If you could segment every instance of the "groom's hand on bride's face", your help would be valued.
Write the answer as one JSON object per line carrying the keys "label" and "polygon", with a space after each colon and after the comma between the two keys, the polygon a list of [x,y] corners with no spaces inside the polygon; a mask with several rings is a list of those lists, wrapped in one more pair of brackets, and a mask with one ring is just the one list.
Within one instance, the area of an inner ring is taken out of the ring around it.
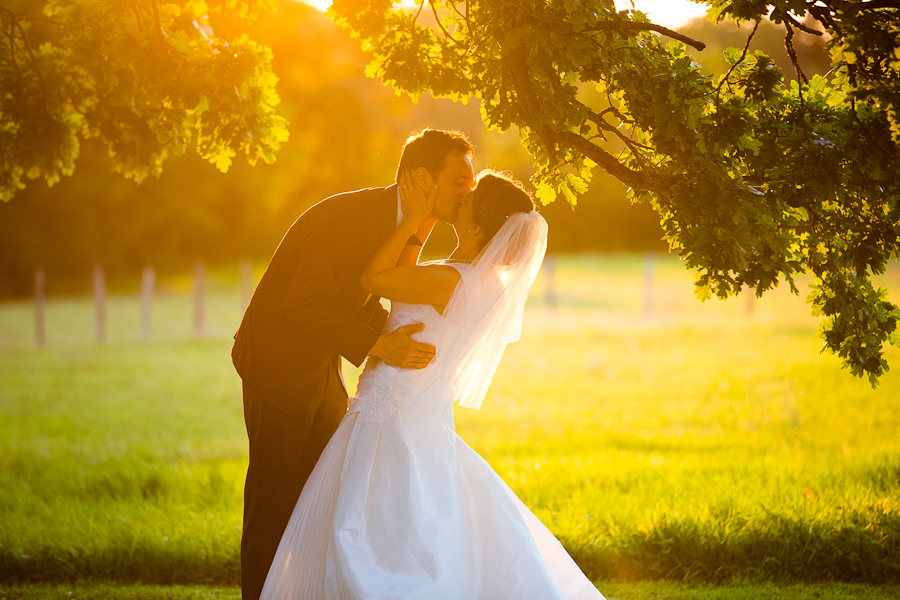
{"label": "groom's hand on bride's face", "polygon": [[401,206],[403,214],[416,224],[429,216],[432,212],[437,195],[437,187],[431,175],[421,167],[416,170],[404,172],[400,180],[400,188]]}
{"label": "groom's hand on bride's face", "polygon": [[413,340],[410,336],[421,331],[424,326],[420,322],[400,327],[388,334],[380,336],[369,355],[380,359],[390,366],[399,368],[418,369],[426,367],[433,359],[435,355],[435,349],[433,345]]}

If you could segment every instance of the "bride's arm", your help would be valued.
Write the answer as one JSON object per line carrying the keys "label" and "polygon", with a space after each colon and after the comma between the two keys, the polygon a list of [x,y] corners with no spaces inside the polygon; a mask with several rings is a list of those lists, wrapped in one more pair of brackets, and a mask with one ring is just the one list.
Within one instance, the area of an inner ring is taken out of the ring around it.
{"label": "bride's arm", "polygon": [[[429,234],[434,222],[427,225],[437,192],[436,186],[432,186],[427,196],[419,183],[409,174],[404,174],[401,183],[401,198],[403,217],[397,227],[370,260],[361,277],[361,285],[367,292],[401,302],[442,306],[447,303],[460,277],[458,271],[452,267],[444,265],[414,266],[420,250],[419,246],[407,247],[409,237],[427,227]],[[426,183],[431,183],[430,176],[424,178]]]}

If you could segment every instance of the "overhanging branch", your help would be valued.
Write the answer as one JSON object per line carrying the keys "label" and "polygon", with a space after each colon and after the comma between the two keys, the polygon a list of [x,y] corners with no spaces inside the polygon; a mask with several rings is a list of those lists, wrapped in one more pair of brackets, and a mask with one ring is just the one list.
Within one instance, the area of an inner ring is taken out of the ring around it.
{"label": "overhanging branch", "polygon": [[670,29],[663,26],[651,23],[647,23],[627,21],[604,21],[583,29],[586,31],[641,31],[646,30],[658,32],[668,37],[678,40],[699,50],[705,49],[706,44]]}
{"label": "overhanging branch", "polygon": [[644,172],[632,170],[620,162],[611,154],[577,134],[570,132],[552,132],[552,137],[555,142],[573,148],[596,163],[608,173],[623,183],[639,191],[651,191],[666,196],[668,184]]}

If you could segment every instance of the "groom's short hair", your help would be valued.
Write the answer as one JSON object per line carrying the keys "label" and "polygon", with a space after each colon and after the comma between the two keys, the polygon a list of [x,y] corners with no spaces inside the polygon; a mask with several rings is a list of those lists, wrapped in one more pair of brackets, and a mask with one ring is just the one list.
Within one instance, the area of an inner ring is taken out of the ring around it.
{"label": "groom's short hair", "polygon": [[398,184],[402,175],[406,171],[424,167],[436,179],[445,166],[447,157],[453,154],[459,154],[473,156],[474,148],[463,133],[456,131],[452,131],[436,129],[425,129],[411,135],[403,146],[396,177]]}

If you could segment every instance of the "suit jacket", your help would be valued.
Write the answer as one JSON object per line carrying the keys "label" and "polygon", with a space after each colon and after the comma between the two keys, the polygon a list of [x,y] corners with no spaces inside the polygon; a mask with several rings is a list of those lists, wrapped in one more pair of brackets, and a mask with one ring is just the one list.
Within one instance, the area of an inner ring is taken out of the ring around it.
{"label": "suit jacket", "polygon": [[285,235],[270,262],[251,300],[235,338],[232,355],[235,367],[245,383],[266,401],[291,414],[303,413],[314,399],[338,392],[347,397],[340,374],[340,355],[359,367],[382,331],[387,315],[376,297],[371,297],[360,287],[360,277],[368,261],[396,226],[397,213],[396,184],[387,188],[373,188],[332,196],[311,207],[298,218]]}

